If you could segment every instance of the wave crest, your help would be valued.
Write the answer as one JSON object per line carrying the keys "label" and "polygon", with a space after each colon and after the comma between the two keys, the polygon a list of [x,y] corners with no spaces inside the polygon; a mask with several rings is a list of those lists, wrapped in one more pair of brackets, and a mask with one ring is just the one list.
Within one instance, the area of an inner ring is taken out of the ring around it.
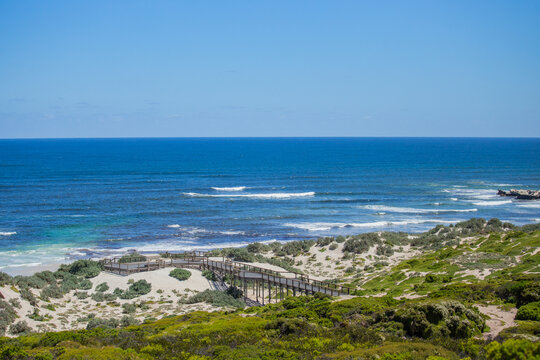
{"label": "wave crest", "polygon": [[244,186],[238,186],[236,187],[212,187],[213,190],[220,191],[229,191],[233,192],[236,191],[242,191],[246,189],[248,187]]}
{"label": "wave crest", "polygon": [[426,214],[429,213],[444,213],[455,212],[459,213],[466,212],[475,212],[478,210],[474,208],[468,209],[423,209],[404,207],[398,207],[379,205],[367,205],[362,208],[371,210],[387,212],[402,213]]}
{"label": "wave crest", "polygon": [[242,198],[265,199],[286,199],[300,197],[310,197],[315,195],[315,192],[291,193],[271,193],[249,194],[205,194],[190,192],[182,194],[189,197],[197,197],[220,198]]}

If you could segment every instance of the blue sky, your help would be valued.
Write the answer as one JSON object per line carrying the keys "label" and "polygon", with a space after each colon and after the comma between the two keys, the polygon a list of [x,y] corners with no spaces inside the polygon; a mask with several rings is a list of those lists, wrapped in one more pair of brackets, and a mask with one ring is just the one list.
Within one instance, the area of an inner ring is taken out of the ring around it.
{"label": "blue sky", "polygon": [[187,1],[0,1],[0,138],[35,137],[258,136],[540,136],[540,1]]}

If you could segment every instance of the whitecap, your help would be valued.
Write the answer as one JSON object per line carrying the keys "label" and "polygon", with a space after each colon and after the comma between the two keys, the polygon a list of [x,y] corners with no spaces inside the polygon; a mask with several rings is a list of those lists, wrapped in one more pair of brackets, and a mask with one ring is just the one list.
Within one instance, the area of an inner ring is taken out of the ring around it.
{"label": "whitecap", "polygon": [[410,219],[412,220],[396,221],[382,221],[362,223],[333,223],[325,222],[303,223],[287,223],[283,226],[293,227],[309,231],[325,231],[333,229],[350,228],[379,228],[391,226],[401,226],[422,224],[426,223],[447,224],[452,224],[463,220],[455,220],[447,221],[449,220],[428,219],[422,220]]}
{"label": "whitecap", "polygon": [[458,201],[458,198],[450,198],[451,201]]}
{"label": "whitecap", "polygon": [[315,192],[291,193],[270,193],[248,194],[203,194],[191,192],[186,193],[182,193],[186,196],[193,197],[225,198],[242,198],[265,199],[286,199],[300,197],[311,197],[315,195]]}
{"label": "whitecap", "polygon": [[14,235],[17,233],[15,232],[0,232],[0,236],[9,236]]}
{"label": "whitecap", "polygon": [[235,187],[213,187],[211,188],[217,191],[228,191],[232,192],[237,191],[242,191],[246,189],[248,187],[244,186],[239,186]]}
{"label": "whitecap", "polygon": [[403,207],[399,207],[380,205],[367,205],[362,207],[366,209],[380,211],[385,211],[399,213],[413,213],[417,214],[434,213],[438,213],[459,212],[457,213],[466,212],[475,212],[478,210],[474,208],[466,209],[421,209],[415,208]]}
{"label": "whitecap", "polygon": [[510,200],[502,200],[500,201],[485,201],[473,202],[474,205],[479,206],[497,206],[512,203],[512,201]]}
{"label": "whitecap", "polygon": [[517,205],[517,206],[525,208],[540,208],[540,201],[536,202],[534,202],[526,204],[521,204]]}
{"label": "whitecap", "polygon": [[174,224],[170,225],[167,225],[168,228],[178,228],[182,227],[178,224]]}

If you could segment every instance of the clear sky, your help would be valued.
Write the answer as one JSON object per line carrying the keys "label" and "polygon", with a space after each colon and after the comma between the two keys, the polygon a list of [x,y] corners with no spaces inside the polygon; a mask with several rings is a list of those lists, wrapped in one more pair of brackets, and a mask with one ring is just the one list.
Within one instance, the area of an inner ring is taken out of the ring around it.
{"label": "clear sky", "polygon": [[234,1],[98,1],[12,1],[0,0],[0,138],[24,137],[279,136],[540,136],[540,1],[472,1],[468,0],[436,1],[334,1]]}

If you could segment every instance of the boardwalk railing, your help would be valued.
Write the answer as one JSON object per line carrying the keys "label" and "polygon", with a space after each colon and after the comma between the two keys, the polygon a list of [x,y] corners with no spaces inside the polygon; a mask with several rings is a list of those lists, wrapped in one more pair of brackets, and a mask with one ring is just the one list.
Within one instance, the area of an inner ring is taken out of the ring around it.
{"label": "boardwalk railing", "polygon": [[124,263],[118,258],[103,259],[101,262],[105,270],[122,275],[155,270],[166,267],[193,268],[213,271],[222,281],[228,276],[233,285],[240,284],[244,289],[244,295],[251,284],[257,300],[262,291],[263,304],[265,299],[264,292],[266,288],[270,297],[272,293],[272,286],[279,289],[283,297],[283,291],[290,292],[294,295],[299,294],[308,294],[323,293],[333,296],[348,295],[352,293],[349,287],[322,281],[311,279],[307,275],[291,271],[277,271],[227,259],[212,260],[204,251],[178,254],[163,254],[162,257],[139,262]]}

